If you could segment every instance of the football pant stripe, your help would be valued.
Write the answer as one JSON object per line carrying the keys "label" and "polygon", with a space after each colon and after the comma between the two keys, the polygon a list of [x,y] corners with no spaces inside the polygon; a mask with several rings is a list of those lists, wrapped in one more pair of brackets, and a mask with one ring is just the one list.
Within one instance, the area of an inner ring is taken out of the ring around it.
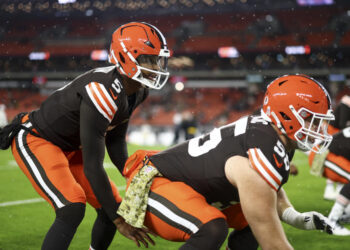
{"label": "football pant stripe", "polygon": [[350,173],[346,171],[338,165],[330,161],[326,160],[324,164],[326,168],[327,168],[334,172],[338,175],[341,176],[350,181]]}
{"label": "football pant stripe", "polygon": [[260,162],[258,158],[256,149],[249,149],[248,152],[250,162],[253,167],[265,180],[271,187],[277,191],[279,189],[280,183],[277,183],[275,179],[271,175],[271,171],[268,171],[267,167],[263,165]]}
{"label": "football pant stripe", "polygon": [[[22,154],[22,149],[20,148],[20,140],[24,140],[24,138],[26,138],[29,133],[28,132],[24,132],[24,134],[22,129],[18,134],[15,141],[18,154],[19,154],[22,161],[26,167],[31,176],[33,180],[36,184],[46,196],[50,199],[51,203],[56,209],[56,206],[53,200],[43,188],[40,184],[40,183],[36,177],[30,166],[23,153]],[[26,139],[21,145],[26,144]]]}
{"label": "football pant stripe", "polygon": [[94,91],[92,87],[91,82],[89,85],[85,86],[87,93],[94,105],[101,114],[110,122],[112,121],[112,116],[108,114],[107,110],[105,109],[103,105],[98,98],[97,94]]}
{"label": "football pant stripe", "polygon": [[[52,202],[52,203],[56,209],[64,206],[69,203],[64,197],[52,184],[49,180],[43,168],[38,160],[28,146],[27,141],[27,136],[29,132],[21,130],[18,134],[16,141],[16,146],[22,160],[25,164],[33,179],[36,183],[39,188],[43,191]],[[32,124],[28,123],[24,125],[28,127]]]}
{"label": "football pant stripe", "polygon": [[193,234],[197,232],[202,224],[200,220],[193,216],[181,210],[174,204],[170,201],[163,197],[151,191],[148,200],[148,211],[155,215],[162,220],[168,224],[188,234]]}

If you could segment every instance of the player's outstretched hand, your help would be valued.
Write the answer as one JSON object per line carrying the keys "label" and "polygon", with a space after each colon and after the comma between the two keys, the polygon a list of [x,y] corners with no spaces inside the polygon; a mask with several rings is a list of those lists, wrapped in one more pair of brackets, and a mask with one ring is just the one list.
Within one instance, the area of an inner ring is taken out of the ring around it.
{"label": "player's outstretched hand", "polygon": [[155,243],[151,237],[147,234],[151,234],[155,236],[151,231],[146,228],[138,228],[134,227],[127,223],[125,221],[122,217],[120,217],[113,221],[116,226],[118,231],[127,238],[133,240],[139,248],[140,246],[140,241],[147,249],[148,247],[148,242],[149,242],[153,245],[155,245]]}
{"label": "player's outstretched hand", "polygon": [[305,229],[310,230],[321,230],[329,234],[333,234],[333,228],[329,219],[320,213],[314,211],[310,212],[306,212],[301,214],[304,216]]}

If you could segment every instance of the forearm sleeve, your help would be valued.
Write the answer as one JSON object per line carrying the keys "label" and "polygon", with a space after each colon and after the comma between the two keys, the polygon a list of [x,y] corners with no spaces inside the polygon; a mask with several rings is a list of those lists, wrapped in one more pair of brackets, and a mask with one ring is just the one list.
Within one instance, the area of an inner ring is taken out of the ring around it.
{"label": "forearm sleeve", "polygon": [[108,215],[111,220],[115,220],[118,216],[116,212],[119,205],[114,198],[111,186],[107,175],[103,167],[104,156],[105,152],[105,143],[104,132],[108,126],[108,121],[102,117],[92,108],[82,101],[80,112],[80,133],[83,156],[84,168],[84,172],[91,186],[94,193],[102,207]]}
{"label": "forearm sleeve", "polygon": [[107,133],[106,140],[106,144],[108,153],[113,163],[118,169],[121,174],[123,171],[124,165],[127,159],[128,155],[126,139],[126,135],[128,126],[128,122],[125,122]]}

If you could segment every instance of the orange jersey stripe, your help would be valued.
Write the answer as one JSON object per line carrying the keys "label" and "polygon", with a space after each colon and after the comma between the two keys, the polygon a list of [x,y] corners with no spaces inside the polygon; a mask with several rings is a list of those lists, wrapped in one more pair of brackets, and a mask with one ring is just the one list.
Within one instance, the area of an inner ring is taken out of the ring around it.
{"label": "orange jersey stripe", "polygon": [[254,163],[253,158],[252,160],[252,156],[249,152],[249,159],[252,166],[259,174],[267,183],[269,185],[275,190],[277,191],[278,190],[274,185],[270,183],[270,181],[266,178],[265,177],[256,166]]}
{"label": "orange jersey stripe", "polygon": [[260,157],[256,149],[257,148],[254,148],[255,154],[256,152],[257,158],[258,160],[261,165],[262,166],[263,166],[266,172],[275,180],[278,185],[281,185],[281,181],[274,175],[274,172],[273,174],[267,165],[266,167],[266,165]]}
{"label": "orange jersey stripe", "polygon": [[114,115],[116,111],[116,110],[110,102],[110,101],[105,94],[101,88],[100,84],[96,84],[96,86],[100,94],[104,100],[106,104],[107,104],[111,111],[112,111],[113,115],[114,117]]}
{"label": "orange jersey stripe", "polygon": [[94,100],[98,106],[102,109],[109,118],[111,121],[113,117],[113,116],[109,114],[107,110],[102,103],[96,93],[92,86],[92,84],[97,84],[94,82],[92,83],[91,82],[88,86],[93,96]]}

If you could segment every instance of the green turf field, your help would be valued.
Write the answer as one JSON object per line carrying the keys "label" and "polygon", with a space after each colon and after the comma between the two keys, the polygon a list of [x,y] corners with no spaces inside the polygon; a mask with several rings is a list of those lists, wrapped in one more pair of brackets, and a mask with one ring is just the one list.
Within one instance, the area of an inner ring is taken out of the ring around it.
{"label": "green turf field", "polygon": [[[0,250],[24,250],[39,249],[44,236],[54,219],[54,214],[51,207],[46,202],[36,201],[39,197],[32,187],[30,183],[21,171],[16,165],[9,150],[5,151],[0,151]],[[297,152],[294,159],[294,163],[299,167],[299,174],[297,177],[291,176],[285,187],[291,201],[298,211],[308,211],[315,210],[327,215],[333,204],[333,202],[323,200],[322,196],[325,183],[325,179],[319,178],[312,176],[308,173],[307,158],[301,153]],[[288,238],[295,249],[320,250],[318,249],[337,250],[350,249],[350,237],[330,236],[320,232],[312,231],[304,231],[295,229],[287,225],[284,225],[285,230]],[[95,212],[91,207],[87,206],[86,215],[77,232],[71,244],[70,249],[87,250],[89,246],[91,228],[95,218]],[[125,238],[117,233],[111,245],[110,249],[128,250],[137,248],[133,242]],[[117,183],[117,186],[123,187],[125,182],[120,175],[117,170],[112,168],[109,160],[107,157],[105,166],[109,176]],[[169,242],[158,238],[155,239],[157,246],[151,246],[150,249],[158,249],[163,250],[178,249],[181,243]],[[4,203],[15,201],[31,200],[36,199],[30,203],[14,205],[8,205],[4,206]],[[129,146],[129,153],[133,152],[140,147],[133,146]],[[274,237],[267,232],[266,232],[266,237]],[[122,196],[125,192],[121,190]]]}

